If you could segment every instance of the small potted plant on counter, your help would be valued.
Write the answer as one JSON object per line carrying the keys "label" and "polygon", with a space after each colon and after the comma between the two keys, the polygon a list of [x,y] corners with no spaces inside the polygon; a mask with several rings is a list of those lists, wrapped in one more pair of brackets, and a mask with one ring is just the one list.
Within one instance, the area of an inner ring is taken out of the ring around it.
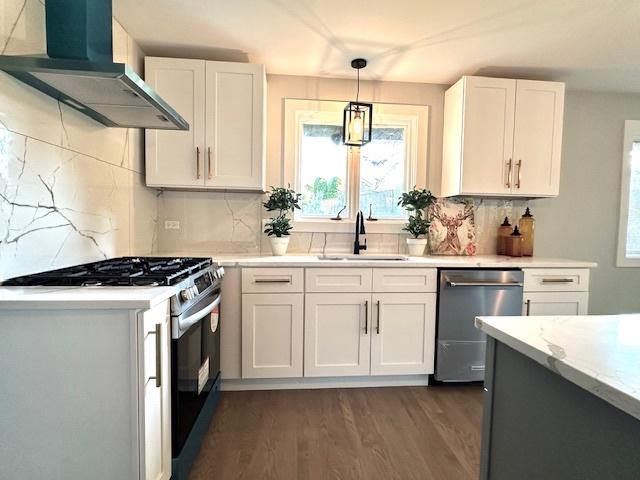
{"label": "small potted plant on counter", "polygon": [[409,192],[403,193],[399,199],[398,205],[404,207],[409,213],[409,219],[403,230],[409,232],[413,238],[407,238],[407,244],[410,256],[423,256],[427,241],[426,234],[428,233],[430,222],[425,216],[424,210],[434,203],[436,199],[429,190],[423,189],[418,189],[414,186]]}
{"label": "small potted plant on counter", "polygon": [[271,246],[273,255],[279,256],[285,255],[289,242],[289,237],[292,227],[291,222],[287,215],[296,209],[300,209],[299,202],[301,195],[289,188],[279,187],[271,187],[271,191],[268,195],[268,199],[263,204],[268,212],[278,212],[277,216],[270,218],[266,224],[264,232],[270,237]]}

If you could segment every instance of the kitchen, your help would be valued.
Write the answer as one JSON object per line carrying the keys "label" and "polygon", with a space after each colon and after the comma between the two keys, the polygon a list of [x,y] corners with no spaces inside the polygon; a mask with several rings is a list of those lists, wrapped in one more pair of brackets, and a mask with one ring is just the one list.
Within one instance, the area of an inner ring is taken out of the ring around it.
{"label": "kitchen", "polygon": [[[3,0],[0,24],[0,225],[0,322],[5,333],[0,341],[0,478],[438,478],[637,478],[638,455],[612,440],[596,442],[567,412],[564,428],[581,434],[557,435],[558,416],[509,391],[547,391],[551,405],[575,404],[602,437],[638,434],[639,377],[631,366],[640,360],[638,316],[640,280],[637,239],[640,96],[636,63],[638,6],[629,0],[586,6],[581,2],[441,6],[431,2],[407,2],[404,10],[381,2],[214,2],[84,2]],[[515,226],[528,228],[527,207],[535,222],[532,256],[522,256],[524,240],[512,236]],[[547,331],[539,346],[529,328]],[[512,233],[498,237],[506,216]],[[558,470],[539,471],[534,464],[554,464]],[[515,298],[509,309],[494,296]],[[529,465],[521,454],[539,452]],[[506,442],[516,430],[522,442]],[[546,451],[539,439],[554,438]]]}

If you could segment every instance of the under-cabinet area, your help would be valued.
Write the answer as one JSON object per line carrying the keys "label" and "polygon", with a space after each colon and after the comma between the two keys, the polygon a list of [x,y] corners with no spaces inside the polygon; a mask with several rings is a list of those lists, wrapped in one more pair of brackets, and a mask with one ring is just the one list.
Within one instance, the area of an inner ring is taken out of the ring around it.
{"label": "under-cabinet area", "polygon": [[[435,371],[438,291],[438,268],[425,268],[418,265],[400,267],[312,266],[275,266],[227,267],[223,283],[224,299],[222,307],[225,323],[222,333],[221,360],[222,389],[235,390],[271,388],[312,388],[338,386],[426,385]],[[586,313],[588,308],[589,268],[526,268],[520,288],[522,293],[522,315],[562,315]]]}

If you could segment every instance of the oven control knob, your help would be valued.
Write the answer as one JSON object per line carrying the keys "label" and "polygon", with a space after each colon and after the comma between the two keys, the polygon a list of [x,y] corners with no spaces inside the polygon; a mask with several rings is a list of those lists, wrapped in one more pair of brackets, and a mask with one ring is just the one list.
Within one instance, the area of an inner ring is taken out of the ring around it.
{"label": "oven control knob", "polygon": [[183,301],[186,301],[191,299],[192,297],[193,299],[192,293],[189,289],[185,289],[180,292],[180,296]]}

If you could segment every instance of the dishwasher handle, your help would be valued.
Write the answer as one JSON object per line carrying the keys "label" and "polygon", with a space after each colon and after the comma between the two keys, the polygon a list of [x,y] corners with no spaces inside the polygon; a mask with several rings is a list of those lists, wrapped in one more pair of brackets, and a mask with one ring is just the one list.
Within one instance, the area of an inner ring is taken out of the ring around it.
{"label": "dishwasher handle", "polygon": [[446,279],[447,285],[451,287],[523,287],[523,282],[502,282],[480,281],[453,281]]}

